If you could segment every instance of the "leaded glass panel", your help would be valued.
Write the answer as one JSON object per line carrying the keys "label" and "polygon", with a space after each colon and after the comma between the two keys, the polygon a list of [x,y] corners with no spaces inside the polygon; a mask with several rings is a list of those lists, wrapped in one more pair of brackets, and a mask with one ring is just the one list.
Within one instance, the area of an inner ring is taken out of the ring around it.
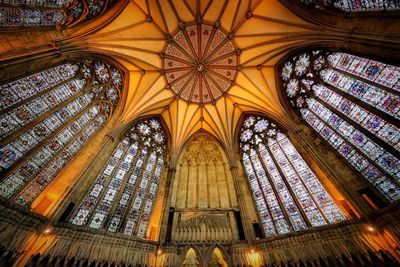
{"label": "leaded glass panel", "polygon": [[400,10],[400,2],[393,0],[321,0],[300,0],[305,6],[315,7],[320,5],[329,8],[335,9],[346,12],[374,11],[383,11]]}
{"label": "leaded glass panel", "polygon": [[0,27],[12,27],[53,26],[63,26],[65,27],[72,26],[82,21],[101,15],[108,8],[114,5],[118,1],[114,0],[105,1],[83,0],[65,0],[67,1],[51,0],[46,1],[38,0],[29,1],[17,0],[0,0]]}
{"label": "leaded glass panel", "polygon": [[[0,85],[0,177],[0,195],[14,200],[24,206],[29,206],[85,144],[107,121],[118,101],[122,84],[122,76],[119,70],[112,66],[96,59],[87,59],[67,62],[31,75]],[[110,73],[115,73],[110,78]]]}
{"label": "leaded glass panel", "polygon": [[139,237],[145,237],[146,232],[158,188],[164,165],[165,149],[165,137],[158,119],[148,119],[140,122],[134,125],[122,139],[119,143],[89,190],[85,195],[78,206],[70,220],[71,223],[78,225],[86,226],[97,229],[106,229],[112,232],[118,232]]}
{"label": "leaded glass panel", "polygon": [[328,224],[344,220],[345,218],[325,189],[286,136],[278,129],[276,125],[261,117],[247,116],[241,130],[240,141],[243,163],[264,230],[267,236],[295,231]]}
{"label": "leaded glass panel", "polygon": [[[334,53],[318,50],[314,50],[293,57],[282,65],[282,75],[283,85],[291,104],[298,109],[304,120],[341,154],[352,167],[358,171],[386,197],[391,202],[400,199],[400,131],[398,127],[400,123],[400,68],[372,60],[345,53]],[[306,63],[302,58],[310,58]]]}

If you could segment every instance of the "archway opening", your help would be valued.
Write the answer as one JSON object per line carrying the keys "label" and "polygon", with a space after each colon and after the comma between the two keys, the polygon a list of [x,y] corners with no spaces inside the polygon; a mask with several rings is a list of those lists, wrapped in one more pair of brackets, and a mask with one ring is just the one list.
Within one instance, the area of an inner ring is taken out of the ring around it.
{"label": "archway opening", "polygon": [[222,251],[217,247],[216,247],[213,252],[211,256],[209,267],[228,267],[228,265],[224,258]]}
{"label": "archway opening", "polygon": [[181,266],[184,267],[199,267],[200,265],[200,260],[198,258],[196,252],[192,249],[194,248],[190,248],[186,254],[186,256]]}

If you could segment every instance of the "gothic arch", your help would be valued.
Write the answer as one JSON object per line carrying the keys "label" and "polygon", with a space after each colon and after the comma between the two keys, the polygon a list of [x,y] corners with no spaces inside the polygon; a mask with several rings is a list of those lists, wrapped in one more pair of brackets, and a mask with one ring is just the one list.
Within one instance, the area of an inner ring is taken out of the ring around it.
{"label": "gothic arch", "polygon": [[180,266],[183,266],[183,264],[187,255],[191,250],[195,253],[197,258],[199,261],[199,267],[202,267],[204,263],[204,258],[202,254],[200,249],[195,245],[189,245],[185,247],[182,250],[183,254],[182,252],[181,256],[182,254],[179,267]]}
{"label": "gothic arch", "polygon": [[107,157],[107,163],[103,164],[83,197],[68,219],[70,223],[96,229],[103,229],[113,232],[118,232],[143,238],[147,236],[147,229],[156,200],[156,195],[165,169],[167,153],[165,136],[159,119],[153,117],[147,119],[143,118],[132,123],[120,136],[112,154]]}
{"label": "gothic arch", "polygon": [[[239,145],[240,141],[240,132],[244,121],[246,116],[251,115],[264,117],[275,124],[285,133],[286,133],[291,130],[292,126],[284,121],[280,121],[278,117],[274,114],[272,113],[268,113],[252,111],[247,111],[249,112],[243,112],[240,117],[237,123],[235,128],[234,143],[234,149],[235,153],[240,154],[240,149]],[[240,156],[239,159],[241,158]]]}
{"label": "gothic arch", "polygon": [[207,267],[211,260],[211,258],[215,250],[218,249],[221,253],[223,257],[223,259],[228,265],[229,261],[228,253],[226,249],[227,248],[225,248],[219,244],[215,244],[211,246],[207,249],[207,250],[205,254],[205,264]]}
{"label": "gothic arch", "polygon": [[[399,197],[398,176],[398,169],[395,159],[399,154],[396,148],[398,141],[398,116],[396,112],[399,103],[396,79],[396,67],[366,57],[362,57],[344,52],[313,48],[310,48],[288,56],[277,65],[277,72],[280,90],[280,96],[287,105],[290,101],[292,113],[296,115],[310,127],[314,129],[330,146],[351,168],[369,181],[368,187],[381,192],[377,195],[384,196],[391,203]],[[316,123],[321,123],[321,127],[316,127]],[[337,119],[336,123],[330,120]],[[348,131],[343,130],[345,126]]]}
{"label": "gothic arch", "polygon": [[[123,90],[125,86],[125,75],[120,68],[101,57],[76,57],[71,59],[67,59],[45,67],[17,77],[10,77],[2,82],[2,100],[1,104],[3,123],[1,144],[2,148],[2,161],[7,161],[7,153],[10,157],[6,165],[2,164],[3,184],[3,196],[15,198],[23,205],[27,206],[32,204],[39,196],[44,189],[48,189],[50,185],[80,152],[85,145],[100,128],[93,126],[86,127],[85,123],[92,125],[97,120],[102,126],[107,124],[120,106]],[[100,112],[104,114],[104,118],[98,121]],[[22,146],[18,146],[19,142],[24,142]],[[48,124],[50,120],[54,124]],[[29,170],[27,174],[25,168]]]}
{"label": "gothic arch", "polygon": [[214,141],[222,148],[222,152],[224,153],[227,160],[226,164],[229,164],[230,156],[225,144],[218,138],[214,135],[206,130],[202,129],[200,129],[188,137],[182,145],[178,153],[177,151],[178,157],[177,156],[177,161],[178,163],[183,155],[183,153],[181,152],[185,151],[186,148],[194,138],[199,135],[205,135],[209,137]]}

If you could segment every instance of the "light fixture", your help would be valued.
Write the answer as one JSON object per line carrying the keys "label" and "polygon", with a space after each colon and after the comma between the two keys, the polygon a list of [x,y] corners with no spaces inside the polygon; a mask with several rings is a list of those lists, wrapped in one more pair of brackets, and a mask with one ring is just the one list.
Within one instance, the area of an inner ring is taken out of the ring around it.
{"label": "light fixture", "polygon": [[365,227],[367,231],[372,233],[376,232],[376,228],[372,225],[371,224],[367,224]]}
{"label": "light fixture", "polygon": [[158,249],[157,252],[158,255],[161,255],[162,253],[162,249]]}
{"label": "light fixture", "polygon": [[49,227],[44,230],[44,234],[50,234],[51,232],[51,228]]}

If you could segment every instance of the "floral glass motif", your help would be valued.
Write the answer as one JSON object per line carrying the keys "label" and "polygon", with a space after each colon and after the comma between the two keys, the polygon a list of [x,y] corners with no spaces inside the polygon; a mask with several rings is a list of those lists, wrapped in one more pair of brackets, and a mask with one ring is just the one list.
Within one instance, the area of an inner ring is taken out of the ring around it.
{"label": "floral glass motif", "polygon": [[322,0],[324,1],[316,0],[300,0],[302,4],[311,7],[315,7],[319,5],[325,6],[325,7],[339,10],[345,12],[350,12],[371,11],[383,11],[400,10],[400,4],[398,1],[388,0]]}
{"label": "floral glass motif", "polygon": [[263,227],[266,236],[281,234],[337,222],[346,219],[318,179],[286,136],[275,125],[264,118],[256,116],[246,116],[241,130],[240,141],[243,163]]}
{"label": "floral glass motif", "polygon": [[63,26],[65,27],[72,26],[82,21],[101,15],[106,9],[111,7],[111,6],[118,1],[114,0],[107,1],[103,0],[67,0],[63,1],[57,0],[31,0],[27,1],[23,0],[0,0],[0,27],[31,26]]}
{"label": "floral glass motif", "polygon": [[[358,171],[379,191],[391,202],[400,199],[400,131],[398,127],[400,123],[400,68],[390,65],[345,53],[334,53],[318,50],[313,50],[293,57],[283,64],[281,75],[284,89],[290,102],[300,113],[304,120],[344,157],[346,161]],[[297,70],[299,61],[304,62],[304,56],[310,59],[301,73]]]}
{"label": "floral glass motif", "polygon": [[84,145],[106,122],[117,104],[122,86],[122,77],[120,72],[117,68],[96,59],[83,59],[64,63],[10,82],[0,85],[0,178],[0,195],[13,200],[22,205],[28,207],[62,169],[76,154]]}
{"label": "floral glass motif", "polygon": [[83,225],[98,229],[105,229],[112,232],[120,232],[127,235],[131,235],[139,237],[145,237],[148,223],[150,218],[164,164],[165,150],[166,139],[158,119],[148,119],[140,122],[134,125],[122,139],[115,149],[93,184],[87,193],[83,198],[71,217],[70,222],[77,225]]}

